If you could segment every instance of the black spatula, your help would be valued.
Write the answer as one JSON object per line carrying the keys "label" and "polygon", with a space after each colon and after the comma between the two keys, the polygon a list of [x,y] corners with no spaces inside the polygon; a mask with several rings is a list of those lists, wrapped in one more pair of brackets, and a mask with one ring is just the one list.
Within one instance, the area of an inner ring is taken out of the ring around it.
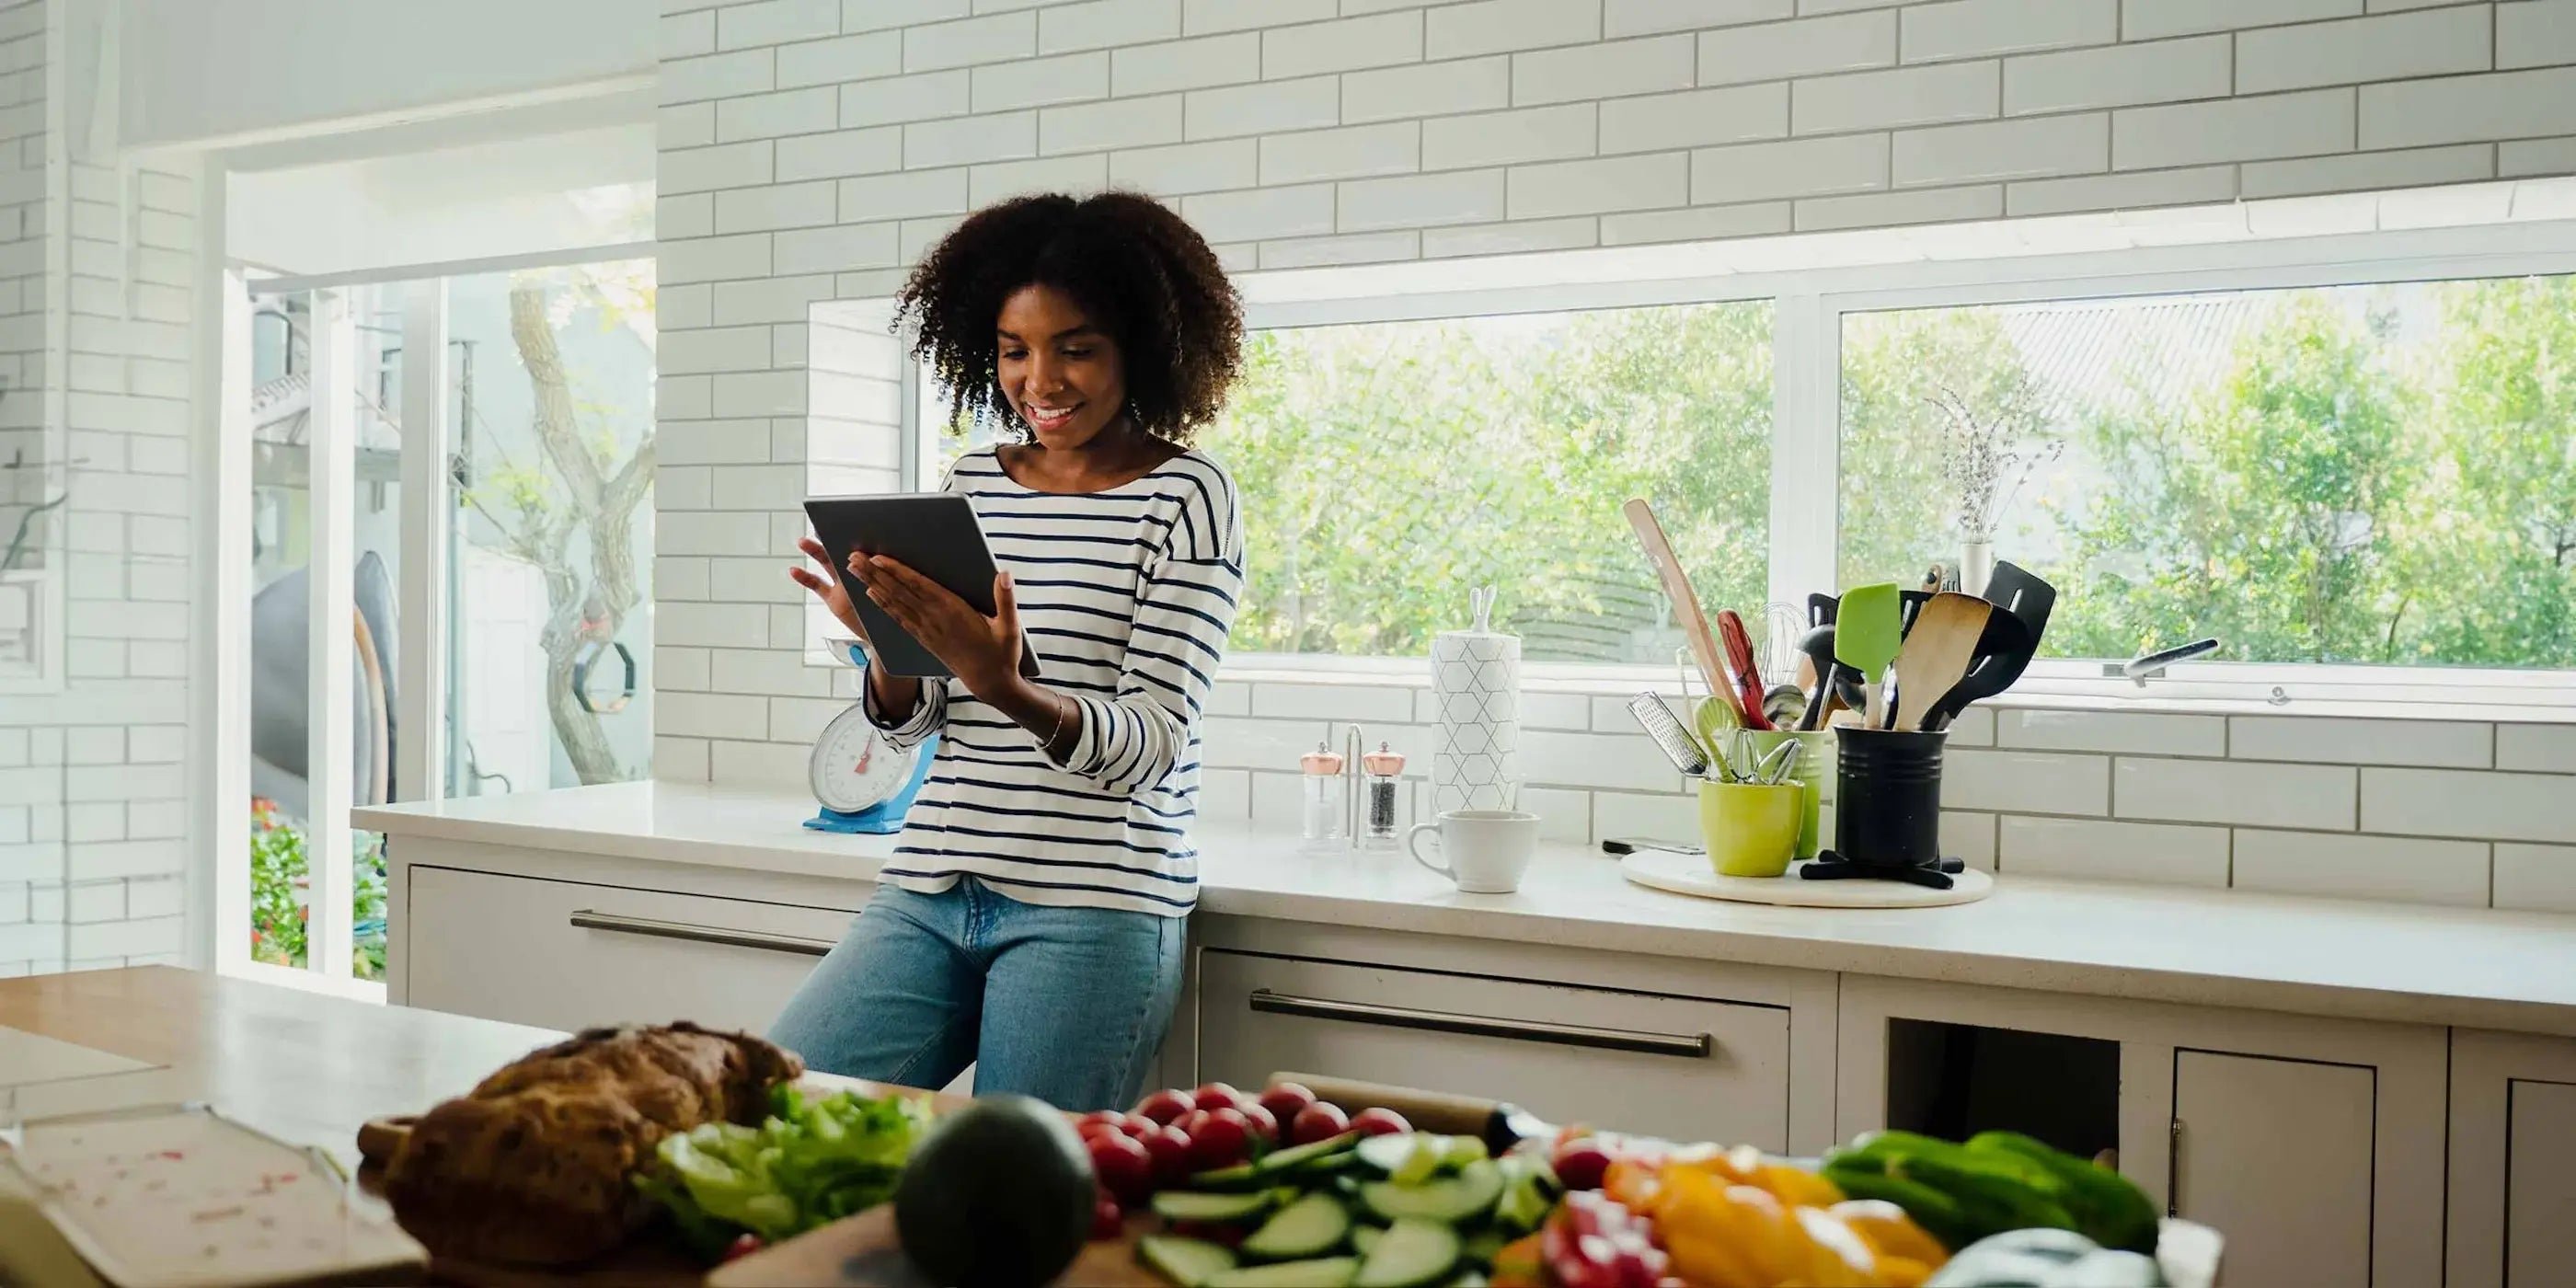
{"label": "black spatula", "polygon": [[1976,660],[1954,688],[1924,715],[1923,729],[1945,728],[1969,703],[2000,694],[2017,681],[2036,652],[2053,608],[2057,590],[2048,582],[2007,561],[1997,561],[1984,597],[2006,611],[1991,615],[1978,644]]}

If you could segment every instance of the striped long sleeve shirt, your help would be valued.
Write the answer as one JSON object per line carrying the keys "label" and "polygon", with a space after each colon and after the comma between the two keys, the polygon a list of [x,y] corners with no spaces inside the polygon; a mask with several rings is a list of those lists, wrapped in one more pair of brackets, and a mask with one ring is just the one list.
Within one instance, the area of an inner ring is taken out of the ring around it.
{"label": "striped long sleeve shirt", "polygon": [[1197,863],[1190,836],[1201,769],[1197,728],[1241,593],[1243,540],[1233,480],[1215,461],[1188,451],[1136,480],[1101,492],[1077,495],[1035,492],[1010,479],[989,447],[960,458],[945,487],[970,499],[999,566],[1013,576],[1022,627],[1040,662],[1040,681],[1079,705],[1080,737],[1060,761],[1029,733],[953,679],[924,681],[917,706],[899,722],[888,720],[869,691],[868,716],[898,748],[941,734],[934,761],[881,878],[918,893],[937,893],[970,873],[1005,895],[1027,902],[1185,915],[1196,901]]}

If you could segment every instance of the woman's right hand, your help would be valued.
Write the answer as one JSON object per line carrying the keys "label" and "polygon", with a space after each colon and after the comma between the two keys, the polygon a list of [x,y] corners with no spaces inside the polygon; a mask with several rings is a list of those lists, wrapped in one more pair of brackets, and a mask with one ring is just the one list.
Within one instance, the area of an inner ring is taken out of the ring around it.
{"label": "woman's right hand", "polygon": [[835,619],[863,643],[868,643],[868,636],[853,607],[852,602],[829,554],[817,539],[809,536],[799,540],[800,549],[823,567],[824,571],[820,574],[801,564],[790,567],[789,577],[819,598]]}

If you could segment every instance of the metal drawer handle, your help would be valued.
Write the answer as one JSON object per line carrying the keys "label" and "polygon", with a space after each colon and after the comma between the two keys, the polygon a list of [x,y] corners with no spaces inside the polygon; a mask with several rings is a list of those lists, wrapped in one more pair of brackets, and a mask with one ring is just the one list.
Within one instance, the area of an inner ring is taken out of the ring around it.
{"label": "metal drawer handle", "polygon": [[1248,1000],[1251,1011],[1401,1028],[1492,1037],[1577,1047],[1694,1058],[1711,1056],[1714,1042],[1709,1034],[1679,1035],[1486,1017],[1277,994],[1266,988],[1251,991]]}
{"label": "metal drawer handle", "polygon": [[2181,1153],[2183,1144],[2184,1124],[2180,1119],[2172,1119],[2169,1124],[2168,1157],[2168,1204],[2166,1216],[2179,1218],[2179,1192]]}
{"label": "metal drawer handle", "polygon": [[782,952],[818,957],[826,955],[835,946],[832,941],[782,934],[650,919],[579,909],[570,914],[569,923],[578,928]]}

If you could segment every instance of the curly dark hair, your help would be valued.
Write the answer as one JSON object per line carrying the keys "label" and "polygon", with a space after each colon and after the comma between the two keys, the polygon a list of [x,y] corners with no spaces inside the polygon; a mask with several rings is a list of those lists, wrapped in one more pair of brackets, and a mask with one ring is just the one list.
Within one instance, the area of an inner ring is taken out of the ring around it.
{"label": "curly dark hair", "polygon": [[1078,199],[1059,193],[1015,197],[975,212],[927,253],[897,295],[897,318],[919,327],[912,354],[930,366],[951,393],[953,415],[1016,428],[1025,437],[998,385],[996,320],[1005,299],[1030,283],[1066,291],[1116,343],[1123,358],[1130,417],[1140,429],[1185,446],[1217,415],[1239,367],[1243,324],[1239,297],[1206,241],[1177,214],[1151,197],[1113,190]]}

